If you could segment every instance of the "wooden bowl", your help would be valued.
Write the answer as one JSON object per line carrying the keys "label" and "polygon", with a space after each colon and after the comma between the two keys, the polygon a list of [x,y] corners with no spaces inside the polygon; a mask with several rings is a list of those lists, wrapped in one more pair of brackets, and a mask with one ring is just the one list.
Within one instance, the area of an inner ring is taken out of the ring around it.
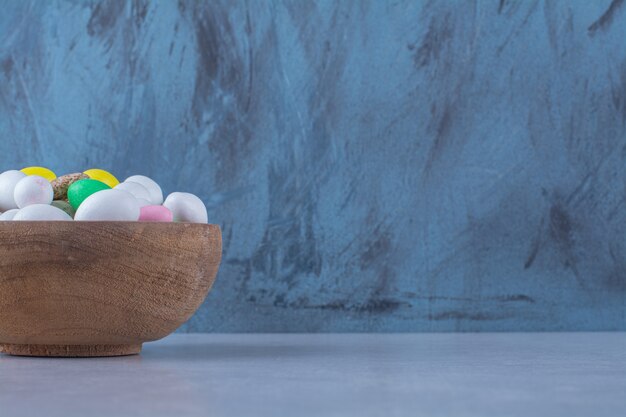
{"label": "wooden bowl", "polygon": [[39,356],[114,356],[140,353],[143,342],[152,341],[165,337],[190,318],[204,300],[215,279],[221,257],[221,230],[217,225],[178,223],[102,222],[40,222],[0,221],[0,352],[16,355]]}

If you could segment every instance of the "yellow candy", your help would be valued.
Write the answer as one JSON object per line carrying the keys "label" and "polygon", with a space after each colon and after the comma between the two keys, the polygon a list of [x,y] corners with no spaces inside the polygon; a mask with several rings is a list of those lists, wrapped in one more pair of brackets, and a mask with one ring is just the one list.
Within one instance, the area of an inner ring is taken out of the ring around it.
{"label": "yellow candy", "polygon": [[36,175],[44,178],[49,181],[53,181],[57,178],[54,172],[49,169],[43,167],[35,166],[28,167],[21,169],[21,172],[29,176]]}
{"label": "yellow candy", "polygon": [[119,184],[119,180],[114,176],[110,173],[104,170],[100,169],[90,169],[83,172],[92,179],[100,181],[112,188]]}

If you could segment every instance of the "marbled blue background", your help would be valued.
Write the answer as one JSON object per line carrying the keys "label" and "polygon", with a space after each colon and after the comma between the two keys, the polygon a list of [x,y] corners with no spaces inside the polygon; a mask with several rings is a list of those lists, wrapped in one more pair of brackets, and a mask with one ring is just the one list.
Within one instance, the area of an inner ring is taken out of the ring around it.
{"label": "marbled blue background", "polygon": [[626,329],[626,170],[626,6],[623,0],[579,1],[254,1],[3,1],[0,7],[0,163],[2,170],[40,163],[62,173],[94,167],[108,168],[121,177],[141,172],[157,179],[167,191],[182,190],[199,194],[210,207],[210,219],[224,228],[224,260],[214,289],[197,315],[182,329],[188,331],[449,331]]}

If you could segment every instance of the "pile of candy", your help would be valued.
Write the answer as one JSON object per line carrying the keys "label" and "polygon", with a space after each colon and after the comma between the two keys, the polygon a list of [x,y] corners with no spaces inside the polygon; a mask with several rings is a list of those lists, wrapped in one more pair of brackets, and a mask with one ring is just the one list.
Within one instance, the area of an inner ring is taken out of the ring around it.
{"label": "pile of candy", "polygon": [[206,206],[198,197],[190,193],[174,192],[164,200],[161,188],[156,182],[146,176],[134,175],[120,183],[114,175],[102,169],[90,169],[81,173],[66,174],[58,177],[51,170],[41,167],[28,167],[19,171],[15,170],[4,171],[0,176],[0,221],[13,220],[31,221],[36,220],[116,221],[182,222],[207,223],[208,218]]}

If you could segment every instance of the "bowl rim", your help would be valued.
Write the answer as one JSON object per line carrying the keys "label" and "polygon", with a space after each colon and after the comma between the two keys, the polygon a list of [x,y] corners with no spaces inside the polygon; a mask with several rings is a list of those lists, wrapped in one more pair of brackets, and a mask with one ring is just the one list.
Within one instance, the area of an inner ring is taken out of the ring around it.
{"label": "bowl rim", "polygon": [[0,227],[3,227],[7,225],[29,225],[34,226],[44,224],[61,224],[65,225],[69,224],[86,225],[156,225],[164,227],[176,227],[174,225],[190,227],[188,226],[197,227],[207,227],[211,228],[216,227],[221,228],[220,224],[206,223],[182,222],[135,221],[86,221],[64,220],[57,220],[53,221],[49,220],[30,220],[24,221],[4,220],[0,220]]}

